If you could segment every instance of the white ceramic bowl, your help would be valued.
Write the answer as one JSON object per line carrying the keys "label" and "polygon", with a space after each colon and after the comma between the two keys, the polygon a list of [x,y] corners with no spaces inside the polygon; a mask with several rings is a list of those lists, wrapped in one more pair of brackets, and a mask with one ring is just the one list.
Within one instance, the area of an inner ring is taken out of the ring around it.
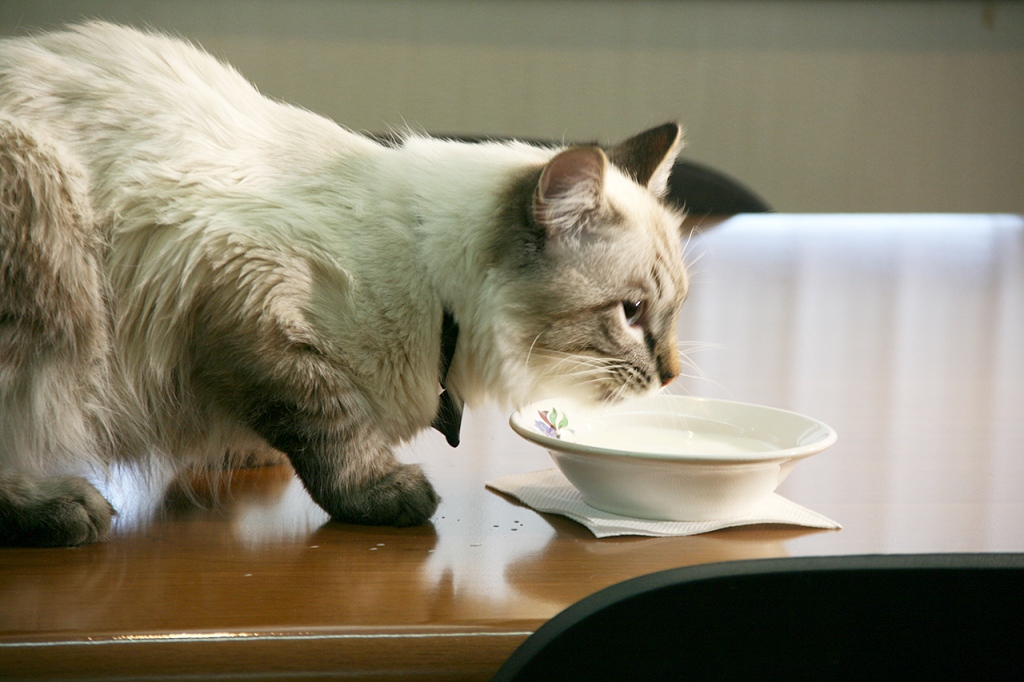
{"label": "white ceramic bowl", "polygon": [[547,449],[557,465],[590,506],[624,516],[647,519],[686,521],[736,518],[751,513],[789,473],[797,461],[826,449],[838,439],[834,430],[818,420],[789,411],[738,402],[663,394],[610,406],[585,407],[565,399],[552,399],[534,403],[512,414],[510,425],[520,436]]}

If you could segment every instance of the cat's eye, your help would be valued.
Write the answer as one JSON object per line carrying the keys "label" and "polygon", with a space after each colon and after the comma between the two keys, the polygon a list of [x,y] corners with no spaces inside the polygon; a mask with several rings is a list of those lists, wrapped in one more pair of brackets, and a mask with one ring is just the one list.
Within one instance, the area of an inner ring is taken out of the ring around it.
{"label": "cat's eye", "polygon": [[639,324],[643,316],[645,308],[645,301],[622,301],[622,308],[627,324],[631,326],[635,326]]}

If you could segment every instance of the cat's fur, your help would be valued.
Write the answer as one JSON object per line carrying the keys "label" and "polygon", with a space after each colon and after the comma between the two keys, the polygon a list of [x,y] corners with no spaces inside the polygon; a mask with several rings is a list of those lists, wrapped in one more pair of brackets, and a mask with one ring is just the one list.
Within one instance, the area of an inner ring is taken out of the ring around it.
{"label": "cat's fur", "polygon": [[681,140],[677,125],[663,125],[607,150],[592,146],[546,149],[519,143],[468,144],[407,135],[396,145],[384,146],[309,112],[266,99],[230,68],[180,40],[97,22],[63,32],[0,41],[0,544],[78,544],[105,538],[113,509],[88,482],[60,471],[156,455],[192,467],[269,445],[285,453],[311,495],[335,520],[376,524],[420,524],[433,515],[439,499],[419,467],[398,462],[391,448],[430,424],[437,410],[442,314],[449,309],[461,329],[446,387],[470,403],[489,397],[515,404],[545,393],[574,392],[595,400],[613,400],[656,390],[679,373],[675,321],[688,285],[680,251],[680,216],[659,200]]}

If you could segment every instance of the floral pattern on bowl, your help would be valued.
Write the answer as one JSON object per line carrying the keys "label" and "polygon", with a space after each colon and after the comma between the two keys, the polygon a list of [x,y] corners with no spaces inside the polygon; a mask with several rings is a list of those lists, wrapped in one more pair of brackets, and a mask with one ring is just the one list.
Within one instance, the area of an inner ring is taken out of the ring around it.
{"label": "floral pattern on bowl", "polygon": [[538,411],[539,419],[535,421],[535,426],[541,434],[551,438],[562,439],[567,435],[575,435],[573,429],[569,428],[569,421],[567,416],[564,412],[560,414],[554,407],[549,410],[542,410]]}

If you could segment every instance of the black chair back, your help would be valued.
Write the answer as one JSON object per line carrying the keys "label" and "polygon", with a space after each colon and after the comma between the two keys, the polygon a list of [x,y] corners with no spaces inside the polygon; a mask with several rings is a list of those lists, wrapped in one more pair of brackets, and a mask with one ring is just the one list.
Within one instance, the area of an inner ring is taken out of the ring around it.
{"label": "black chair back", "polygon": [[494,678],[499,681],[594,680],[941,679],[1024,679],[1024,554],[935,554],[792,558],[729,562],[667,570],[617,584],[578,602],[544,625],[516,650]]}

